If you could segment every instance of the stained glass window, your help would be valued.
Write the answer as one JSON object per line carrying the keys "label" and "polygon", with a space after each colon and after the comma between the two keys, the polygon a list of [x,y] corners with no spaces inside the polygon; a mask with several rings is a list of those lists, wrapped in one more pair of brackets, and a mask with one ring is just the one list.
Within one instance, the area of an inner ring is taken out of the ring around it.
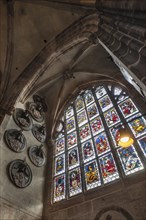
{"label": "stained glass window", "polygon": [[[63,115],[58,124],[56,131],[54,145],[54,160],[53,183],[53,203],[61,201],[90,190],[94,188],[99,188],[109,183],[118,181],[120,178],[128,176],[138,172],[144,169],[144,162],[146,159],[146,121],[134,102],[123,88],[109,84],[111,85],[99,86],[94,85],[86,90],[82,90],[76,97],[66,108]],[[122,148],[118,145],[120,127],[127,128],[129,130],[135,139],[134,145],[127,148]]]}

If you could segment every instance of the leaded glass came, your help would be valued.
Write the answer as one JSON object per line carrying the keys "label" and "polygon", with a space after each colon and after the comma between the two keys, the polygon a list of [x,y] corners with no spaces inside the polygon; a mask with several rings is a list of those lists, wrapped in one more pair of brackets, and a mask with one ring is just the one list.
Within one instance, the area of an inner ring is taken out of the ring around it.
{"label": "leaded glass came", "polygon": [[[106,184],[113,183],[125,177],[138,172],[144,169],[144,163],[146,156],[146,121],[139,111],[136,105],[124,90],[116,85],[94,86],[82,91],[69,104],[66,108],[58,126],[61,129],[56,129],[56,134],[54,144],[54,154],[53,187],[53,201],[54,203],[74,196],[92,189],[106,186]],[[119,131],[121,127],[129,130],[135,139],[134,145],[127,148],[122,148],[118,146],[119,136]]]}

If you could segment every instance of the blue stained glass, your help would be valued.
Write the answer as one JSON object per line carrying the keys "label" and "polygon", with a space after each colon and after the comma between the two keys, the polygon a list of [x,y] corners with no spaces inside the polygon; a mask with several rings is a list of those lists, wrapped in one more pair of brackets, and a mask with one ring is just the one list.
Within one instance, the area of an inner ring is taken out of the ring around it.
{"label": "blue stained glass", "polygon": [[99,133],[104,130],[103,124],[101,119],[99,116],[97,117],[93,120],[90,122],[90,124],[93,136]]}
{"label": "blue stained glass", "polygon": [[106,93],[106,91],[104,87],[103,86],[99,86],[98,88],[97,86],[96,93],[97,99],[98,99],[105,95]]}
{"label": "blue stained glass", "polygon": [[77,111],[78,111],[84,108],[84,102],[82,97],[80,96],[78,96],[75,102],[76,110]]}
{"label": "blue stained glass", "polygon": [[96,157],[95,156],[94,148],[92,140],[89,140],[87,141],[82,144],[82,148],[83,158],[84,162],[86,162]]}
{"label": "blue stained glass", "polygon": [[119,174],[118,174],[114,159],[111,153],[107,154],[99,158],[99,161],[101,169],[103,179],[104,183],[108,183],[109,182],[114,181],[114,180],[119,178]]}
{"label": "blue stained glass", "polygon": [[76,169],[70,171],[69,174],[69,195],[70,197],[82,192],[81,176],[81,173],[80,168],[76,168]]}
{"label": "blue stained glass", "polygon": [[87,108],[87,112],[89,119],[94,119],[92,118],[96,117],[97,113],[98,114],[100,113],[98,112],[96,104],[95,103],[91,105]]}
{"label": "blue stained glass", "polygon": [[77,119],[79,127],[80,126],[87,122],[87,120],[86,111],[84,110],[82,111],[77,114]]}
{"label": "blue stained glass", "polygon": [[127,148],[121,148],[117,150],[120,158],[120,160],[122,164],[123,170],[124,168],[125,175],[130,175],[128,174],[134,173],[144,168],[143,167],[143,166],[141,162],[139,157],[138,157],[137,153],[134,148],[135,147],[131,146]]}
{"label": "blue stained glass", "polygon": [[65,146],[65,140],[66,139],[62,138],[58,140],[57,139],[55,146],[55,154],[57,155],[63,152],[64,152]]}
{"label": "blue stained glass", "polygon": [[54,181],[54,202],[60,201],[64,199],[65,199],[65,174],[64,174],[62,175],[61,175],[55,178]]}
{"label": "blue stained glass", "polygon": [[70,132],[74,130],[75,128],[75,121],[74,117],[72,117],[66,120],[66,128],[67,132]]}
{"label": "blue stained glass", "polygon": [[79,128],[79,133],[81,142],[82,142],[90,138],[91,136],[90,127],[89,129],[89,124],[87,124],[83,125],[83,126]]}
{"label": "blue stained glass", "polygon": [[66,119],[67,119],[74,115],[74,112],[73,107],[69,106],[67,110],[66,111]]}
{"label": "blue stained glass", "polygon": [[110,127],[110,131],[112,138],[112,139],[114,143],[115,147],[118,147],[118,142],[120,138],[120,129],[123,128],[124,128],[124,126],[120,124],[120,125],[115,126],[111,128]]}
{"label": "blue stained glass", "polygon": [[139,137],[143,135],[144,134],[146,134],[146,122],[144,118],[139,114],[137,114],[135,115],[128,120],[128,123],[135,137]]}
{"label": "blue stained glass", "polygon": [[120,121],[120,119],[115,109],[116,108],[113,108],[104,113],[104,115],[106,122],[109,128],[110,127],[113,125],[114,125]]}
{"label": "blue stained glass", "polygon": [[78,147],[74,148],[68,152],[68,161],[69,169],[71,169],[77,166],[78,164],[79,166],[79,161],[78,148],[76,148]]}
{"label": "blue stained glass", "polygon": [[97,152],[98,155],[101,155],[110,150],[110,148],[108,140],[106,135],[104,132],[100,134],[94,138],[94,140]]}
{"label": "blue stained glass", "polygon": [[108,95],[104,96],[103,98],[99,99],[99,103],[103,112],[107,110],[113,106],[113,105]]}
{"label": "blue stained glass", "polygon": [[142,151],[146,158],[146,136],[138,140],[138,142]]}
{"label": "blue stained glass", "polygon": [[76,145],[77,143],[77,135],[75,131],[67,135],[67,147],[70,148]]}
{"label": "blue stained glass", "polygon": [[137,111],[138,113],[138,110],[130,98],[127,99],[123,102],[119,104],[119,107],[121,111],[125,118],[126,118],[136,113]]}
{"label": "blue stained glass", "polygon": [[55,174],[57,175],[63,173],[65,170],[65,155],[63,155],[65,154],[61,155],[55,158]]}
{"label": "blue stained glass", "polygon": [[93,162],[90,162],[86,164],[85,163],[84,170],[85,174],[86,186],[87,190],[94,188],[101,185],[100,177],[97,165],[97,162],[95,161],[91,161]]}
{"label": "blue stained glass", "polygon": [[84,98],[86,106],[90,104],[94,101],[94,98],[92,92],[90,90],[86,90],[84,96]]}

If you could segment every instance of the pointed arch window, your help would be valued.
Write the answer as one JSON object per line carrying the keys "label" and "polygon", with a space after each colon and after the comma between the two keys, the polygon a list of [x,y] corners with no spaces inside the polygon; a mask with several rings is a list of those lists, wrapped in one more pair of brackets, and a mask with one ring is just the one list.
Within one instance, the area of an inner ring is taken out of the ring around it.
{"label": "pointed arch window", "polygon": [[[120,87],[113,85],[106,85],[104,86],[95,86],[86,90],[82,90],[75,99],[71,101],[64,111],[64,115],[59,124],[56,130],[54,152],[53,188],[53,202],[57,202],[71,197],[95,188],[99,188],[109,183],[111,183],[139,171],[144,169],[144,163],[146,155],[146,122],[144,117],[137,118],[141,114],[138,109],[126,92]],[[124,149],[117,145],[117,143],[119,136],[119,125],[124,126],[126,125],[135,138],[134,144],[128,148]]]}

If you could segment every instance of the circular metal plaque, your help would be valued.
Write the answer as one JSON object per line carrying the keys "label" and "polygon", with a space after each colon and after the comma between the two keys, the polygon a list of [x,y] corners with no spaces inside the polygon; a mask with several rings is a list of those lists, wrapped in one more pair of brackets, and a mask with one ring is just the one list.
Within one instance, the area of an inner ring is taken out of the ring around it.
{"label": "circular metal plaque", "polygon": [[32,146],[29,148],[28,155],[29,153],[29,157],[31,161],[35,166],[40,167],[44,165],[46,160],[46,158],[41,146]]}
{"label": "circular metal plaque", "polygon": [[23,151],[24,151],[24,150],[26,146],[26,139],[24,135],[23,135],[21,131],[14,129],[10,129],[6,131],[5,132],[4,137],[7,145],[8,145],[9,148],[15,152],[19,153]]}
{"label": "circular metal plaque", "polygon": [[28,103],[27,104],[27,109],[31,115],[33,119],[37,121],[38,122],[43,122],[45,117],[44,111],[42,111],[36,103],[32,102]]}
{"label": "circular metal plaque", "polygon": [[34,95],[33,98],[34,102],[38,105],[41,110],[42,108],[42,111],[46,112],[48,108],[47,107],[46,102],[45,104],[44,98],[43,98],[38,95]]}
{"label": "circular metal plaque", "polygon": [[13,184],[20,188],[24,188],[28,186],[31,183],[32,179],[32,172],[30,168],[27,163],[22,160],[17,159],[17,160],[12,161],[9,165],[9,175],[11,180]]}
{"label": "circular metal plaque", "polygon": [[26,131],[31,129],[32,127],[32,120],[30,115],[28,111],[27,110],[19,109],[21,108],[16,108],[14,113],[13,116],[15,123],[21,128],[23,129],[21,130],[26,130]]}
{"label": "circular metal plaque", "polygon": [[32,132],[34,136],[38,141],[43,143],[44,141],[45,143],[46,135],[46,130],[44,125],[35,124],[32,129]]}

